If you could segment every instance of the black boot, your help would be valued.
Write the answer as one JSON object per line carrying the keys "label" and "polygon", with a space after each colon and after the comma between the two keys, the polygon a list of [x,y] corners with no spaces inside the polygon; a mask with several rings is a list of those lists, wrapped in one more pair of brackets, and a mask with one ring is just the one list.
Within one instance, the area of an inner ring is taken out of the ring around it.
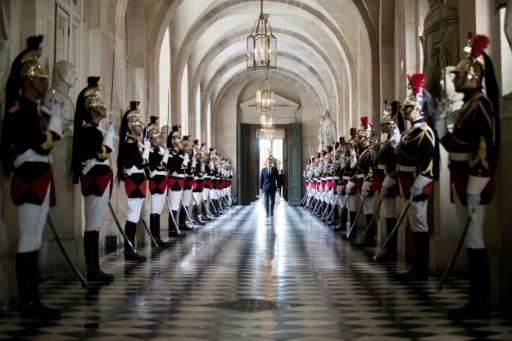
{"label": "black boot", "polygon": [[211,199],[210,202],[210,212],[212,212],[212,213],[215,217],[219,217],[220,215],[220,214],[217,210],[214,204],[215,199]]}
{"label": "black boot", "polygon": [[205,225],[205,223],[200,220],[199,215],[199,210],[196,204],[192,208],[192,219],[194,223],[194,224],[201,225]]}
{"label": "black boot", "polygon": [[[177,215],[177,211],[172,210],[169,214],[169,229],[168,236],[171,238],[184,238],[186,235],[180,231],[179,227],[176,224]],[[173,219],[174,216],[174,221]]]}
{"label": "black boot", "polygon": [[180,210],[179,217],[179,229],[185,231],[193,231],[194,229],[188,225],[187,224],[187,217],[188,211],[185,211],[189,208],[187,206],[186,209],[183,205]]}
{"label": "black boot", "polygon": [[99,248],[98,244],[99,240],[99,231],[86,231],[84,234],[84,251],[87,268],[87,281],[93,282],[97,282],[99,284],[108,284],[112,282],[114,278],[114,276],[105,273],[100,269],[99,260]]}
{"label": "black boot", "polygon": [[161,239],[160,232],[160,215],[155,213],[154,214],[150,214],[150,227],[151,233],[156,242],[158,246],[158,247],[165,248],[171,247],[169,242],[165,242]]}
{"label": "black boot", "polygon": [[201,210],[202,216],[204,221],[209,221],[213,220],[213,217],[209,216],[206,209],[206,203],[204,202],[202,202],[201,206]]}
{"label": "black boot", "polygon": [[422,281],[428,279],[429,249],[429,237],[428,232],[413,232],[413,240],[414,256],[412,261],[412,265],[409,271],[399,275],[402,280],[409,281]]}
{"label": "black boot", "polygon": [[348,211],[347,208],[342,208],[339,220],[339,222],[334,231],[337,232],[346,232],[346,227],[348,215]]}
{"label": "black boot", "polygon": [[[382,257],[386,260],[390,260],[392,261],[396,260],[397,256],[397,233],[395,233],[388,243],[386,247],[386,253],[384,257]],[[388,237],[389,235],[395,226],[398,219],[394,218],[386,218],[386,229]]]}
{"label": "black boot", "polygon": [[355,240],[357,240],[358,234],[358,228],[356,219],[357,213],[356,211],[349,211],[350,227],[354,226],[352,230],[350,235],[350,239]]}
{"label": "black boot", "polygon": [[373,214],[367,214],[366,216],[365,214],[366,226],[367,224],[366,232],[364,236],[364,239],[361,246],[370,247],[375,247],[376,243],[375,237],[376,231],[375,226],[375,221],[371,222],[374,216]]}
{"label": "black boot", "polygon": [[125,260],[144,261],[146,260],[146,257],[137,253],[135,250],[135,240],[136,228],[137,224],[129,221],[126,221],[125,228],[125,233],[128,239],[131,243],[133,247],[133,248],[126,242],[125,241],[124,248],[124,252]]}
{"label": "black boot", "polygon": [[325,209],[322,213],[322,219],[320,219],[324,222],[327,222],[329,220],[330,214],[332,207],[332,203],[331,205],[330,203],[326,205]]}
{"label": "black boot", "polygon": [[22,317],[36,319],[46,321],[59,319],[62,316],[59,310],[49,308],[42,304],[39,299],[38,288],[38,250],[30,252],[16,254],[16,270],[20,302],[20,313]]}
{"label": "black boot", "polygon": [[492,311],[490,300],[490,275],[488,255],[486,248],[482,249],[467,249],[468,265],[469,293],[469,299],[467,304],[460,308],[449,312],[450,317],[454,319],[479,319],[490,318]]}

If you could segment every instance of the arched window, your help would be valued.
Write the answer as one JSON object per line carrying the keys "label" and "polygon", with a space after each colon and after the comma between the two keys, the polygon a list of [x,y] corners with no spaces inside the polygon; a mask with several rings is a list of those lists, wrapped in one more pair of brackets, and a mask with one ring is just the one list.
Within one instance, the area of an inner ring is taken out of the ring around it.
{"label": "arched window", "polygon": [[208,146],[211,146],[212,142],[211,133],[211,103],[209,100],[207,108],[207,142]]}
{"label": "arched window", "polygon": [[199,86],[196,94],[195,103],[195,138],[197,138],[201,140],[201,87]]}

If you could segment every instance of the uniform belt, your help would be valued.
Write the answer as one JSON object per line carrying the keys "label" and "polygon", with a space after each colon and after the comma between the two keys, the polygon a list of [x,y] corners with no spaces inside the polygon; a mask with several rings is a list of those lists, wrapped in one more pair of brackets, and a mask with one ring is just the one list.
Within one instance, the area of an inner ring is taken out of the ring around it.
{"label": "uniform belt", "polygon": [[349,176],[343,176],[342,179],[345,180],[349,180],[352,178]]}
{"label": "uniform belt", "polygon": [[357,179],[361,179],[364,178],[365,175],[363,174],[357,174],[356,177]]}
{"label": "uniform belt", "polygon": [[166,176],[168,172],[159,170],[155,170],[151,172],[150,173],[150,178],[152,178],[158,175],[161,175]]}
{"label": "uniform belt", "polygon": [[449,160],[454,161],[467,161],[471,160],[472,156],[470,153],[451,153],[453,152],[449,153]]}
{"label": "uniform belt", "polygon": [[184,178],[184,174],[180,174],[175,171],[172,173],[173,178],[174,177],[179,178]]}
{"label": "uniform belt", "polygon": [[26,162],[41,162],[48,163],[49,159],[47,155],[44,155],[36,153],[35,151],[31,149],[27,149],[25,152],[17,156],[14,161],[14,167],[17,168]]}
{"label": "uniform belt", "polygon": [[398,170],[402,172],[416,173],[416,167],[414,166],[412,166],[398,165]]}
{"label": "uniform belt", "polygon": [[124,173],[129,176],[131,176],[133,174],[137,174],[142,173],[143,175],[144,171],[145,170],[137,168],[136,166],[132,166],[131,168],[127,169],[125,167]]}
{"label": "uniform belt", "polygon": [[378,164],[377,167],[377,169],[384,170],[386,169],[386,165],[380,164]]}
{"label": "uniform belt", "polygon": [[96,159],[89,159],[85,161],[85,165],[83,169],[82,170],[82,174],[85,175],[96,165],[105,165],[109,166],[109,162],[108,159],[107,159],[100,161]]}

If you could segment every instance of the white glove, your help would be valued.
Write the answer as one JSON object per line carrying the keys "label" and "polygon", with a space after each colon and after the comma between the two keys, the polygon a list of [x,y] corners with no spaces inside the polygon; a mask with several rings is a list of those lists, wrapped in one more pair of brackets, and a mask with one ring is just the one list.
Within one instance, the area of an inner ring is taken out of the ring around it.
{"label": "white glove", "polygon": [[414,198],[422,194],[423,190],[423,188],[421,188],[413,186],[410,190],[410,194],[411,198]]}
{"label": "white glove", "polygon": [[113,149],[113,145],[115,133],[115,131],[113,123],[110,123],[108,127],[106,135],[105,135],[103,140],[103,144],[112,150]]}
{"label": "white glove", "polygon": [[382,197],[386,197],[388,192],[388,190],[389,188],[385,186],[382,186],[380,192],[382,196]]}
{"label": "white glove", "polygon": [[352,190],[356,185],[353,181],[349,181],[346,186],[346,190],[347,192],[351,192]]}
{"label": "white glove", "polygon": [[52,115],[50,119],[48,129],[56,134],[61,138],[63,137],[63,128],[62,119],[60,115]]}
{"label": "white glove", "polygon": [[213,171],[215,166],[213,161],[210,161],[209,166],[210,170],[212,170]]}
{"label": "white glove", "polygon": [[143,159],[148,160],[149,160],[149,156],[151,148],[151,144],[149,139],[145,139],[144,142],[143,158]]}
{"label": "white glove", "polygon": [[185,153],[184,155],[184,159],[182,163],[182,165],[183,165],[187,166],[190,161],[190,158],[188,153]]}
{"label": "white glove", "polygon": [[169,152],[169,148],[165,148],[164,151],[162,161],[165,165],[166,164],[168,163],[169,155],[170,155]]}
{"label": "white glove", "polygon": [[368,197],[370,194],[370,188],[372,184],[372,182],[366,181],[364,181],[362,188],[361,194],[365,197]]}
{"label": "white glove", "polygon": [[478,194],[471,194],[467,193],[467,199],[468,209],[470,214],[480,205],[481,199],[480,195]]}
{"label": "white glove", "polygon": [[50,107],[49,109],[51,113],[52,116],[57,116],[62,117],[63,105],[64,104],[60,102],[55,100],[52,100],[50,103]]}
{"label": "white glove", "polygon": [[197,161],[195,156],[193,156],[192,159],[192,168],[194,168],[195,170],[197,163]]}
{"label": "white glove", "polygon": [[448,131],[445,118],[443,116],[443,118],[436,120],[435,125],[437,132],[439,138],[443,138],[448,132]]}

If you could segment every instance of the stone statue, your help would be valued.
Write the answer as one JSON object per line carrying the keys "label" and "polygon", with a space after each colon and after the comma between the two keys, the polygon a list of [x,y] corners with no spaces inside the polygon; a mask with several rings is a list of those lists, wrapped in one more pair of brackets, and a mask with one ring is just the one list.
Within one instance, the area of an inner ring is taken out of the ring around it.
{"label": "stone statue", "polygon": [[451,72],[456,68],[453,66],[448,66],[443,69],[441,82],[439,83],[442,90],[442,97],[437,99],[438,111],[438,116],[436,122],[436,126],[439,137],[444,136],[447,131],[451,132],[453,129],[453,125],[457,116],[457,114],[464,104],[463,100],[464,94],[462,93],[456,92],[455,87],[453,83],[453,79],[455,75]]}
{"label": "stone statue", "polygon": [[329,110],[326,110],[324,114],[320,118],[320,125],[317,137],[319,141],[318,152],[320,152],[325,149],[329,145],[334,145],[336,141],[336,128],[335,123],[330,114]]}
{"label": "stone statue", "polygon": [[5,1],[0,0],[0,113],[1,111],[0,117],[3,116],[4,111],[5,99],[5,86],[7,74],[9,71],[9,59],[10,37],[10,33],[9,22],[5,5]]}
{"label": "stone statue", "polygon": [[55,63],[53,78],[53,89],[46,95],[44,103],[45,102],[47,106],[51,98],[63,104],[63,113],[62,113],[64,132],[65,136],[73,136],[73,127],[75,107],[74,102],[69,96],[69,91],[74,85],[77,79],[76,73],[74,65],[67,61],[62,60]]}
{"label": "stone statue", "polygon": [[505,20],[504,27],[504,31],[508,42],[511,49],[512,49],[512,0],[497,0],[496,3],[496,10],[498,11],[502,8],[506,8]]}
{"label": "stone statue", "polygon": [[424,53],[423,72],[425,75],[425,87],[434,99],[440,97],[442,91],[440,87],[441,75],[441,71],[445,66],[452,65],[456,65],[459,59],[459,28],[458,24],[459,18],[457,8],[447,4],[442,0],[429,0],[430,9],[425,18],[423,35],[421,39]]}

